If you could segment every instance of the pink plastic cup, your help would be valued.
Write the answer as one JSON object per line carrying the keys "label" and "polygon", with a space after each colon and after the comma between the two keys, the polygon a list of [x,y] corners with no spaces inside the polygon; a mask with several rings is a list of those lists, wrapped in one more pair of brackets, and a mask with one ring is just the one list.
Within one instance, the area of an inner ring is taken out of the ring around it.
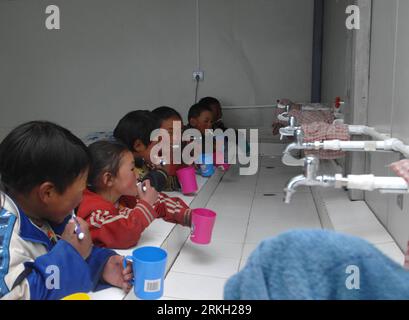
{"label": "pink plastic cup", "polygon": [[200,209],[194,209],[192,213],[192,229],[190,238],[193,243],[205,245],[211,242],[212,231],[215,223],[216,217],[216,213],[208,209],[198,208]]}
{"label": "pink plastic cup", "polygon": [[181,185],[182,193],[186,195],[193,194],[198,190],[198,186],[197,184],[195,171],[194,167],[188,167],[181,169],[177,170],[176,174],[180,184]]}

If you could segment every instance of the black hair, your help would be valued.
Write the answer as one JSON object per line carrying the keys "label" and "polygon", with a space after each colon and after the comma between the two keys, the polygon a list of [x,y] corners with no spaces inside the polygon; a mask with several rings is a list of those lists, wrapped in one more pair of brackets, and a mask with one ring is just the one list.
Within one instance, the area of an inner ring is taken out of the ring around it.
{"label": "black hair", "polygon": [[160,123],[158,119],[151,111],[145,110],[139,110],[130,112],[123,117],[119,122],[114,130],[113,134],[116,139],[124,143],[129,149],[129,150],[134,151],[134,144],[136,140],[140,140],[146,146],[150,145],[150,138],[151,132],[155,130],[160,128]]}
{"label": "black hair", "polygon": [[162,106],[153,110],[152,112],[159,120],[162,124],[163,121],[173,117],[176,117],[182,120],[182,118],[180,114],[174,109],[170,107],[166,106]]}
{"label": "black hair", "polygon": [[192,118],[196,118],[200,117],[201,113],[205,111],[207,111],[212,112],[212,111],[209,106],[199,103],[195,103],[189,110],[188,114],[188,118],[189,122]]}
{"label": "black hair", "polygon": [[106,141],[102,140],[93,143],[88,147],[91,158],[91,164],[90,166],[87,184],[88,184],[88,188],[95,192],[97,191],[98,186],[100,183],[101,174],[105,172],[109,172],[114,176],[116,176],[119,170],[120,162],[125,151],[130,152],[127,146],[120,142]]}
{"label": "black hair", "polygon": [[199,102],[201,104],[205,105],[209,107],[212,105],[219,105],[221,107],[220,101],[213,97],[204,97],[206,98],[202,98]]}
{"label": "black hair", "polygon": [[49,182],[53,183],[60,194],[64,193],[69,186],[89,167],[90,159],[88,151],[84,143],[68,130],[56,124],[45,121],[33,121],[21,125],[12,130],[0,144],[0,179],[3,185],[4,191],[22,194],[27,194],[35,187],[45,182]]}

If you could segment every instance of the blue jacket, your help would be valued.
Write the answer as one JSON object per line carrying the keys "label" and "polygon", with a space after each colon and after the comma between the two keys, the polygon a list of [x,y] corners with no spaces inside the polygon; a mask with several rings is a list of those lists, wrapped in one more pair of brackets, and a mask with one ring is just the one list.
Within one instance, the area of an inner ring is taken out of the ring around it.
{"label": "blue jacket", "polygon": [[[62,239],[54,243],[49,239],[45,232],[35,225],[27,216],[7,195],[0,210],[0,299],[60,299],[68,295],[78,292],[87,292],[95,290],[99,286],[104,284],[100,282],[102,271],[109,257],[116,254],[115,251],[94,247],[89,257],[85,261],[72,245]],[[56,235],[61,235],[70,219],[70,215],[61,225],[50,225]]]}

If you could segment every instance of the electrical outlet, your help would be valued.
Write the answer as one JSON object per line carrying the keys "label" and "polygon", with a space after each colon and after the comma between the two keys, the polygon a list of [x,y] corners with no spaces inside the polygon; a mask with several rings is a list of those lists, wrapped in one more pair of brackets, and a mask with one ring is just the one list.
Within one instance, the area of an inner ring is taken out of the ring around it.
{"label": "electrical outlet", "polygon": [[194,71],[193,74],[193,80],[197,81],[197,77],[199,77],[199,81],[204,81],[204,72],[202,71]]}
{"label": "electrical outlet", "polygon": [[398,195],[397,198],[397,203],[398,207],[402,210],[400,211],[403,211],[404,203],[404,196],[402,195]]}

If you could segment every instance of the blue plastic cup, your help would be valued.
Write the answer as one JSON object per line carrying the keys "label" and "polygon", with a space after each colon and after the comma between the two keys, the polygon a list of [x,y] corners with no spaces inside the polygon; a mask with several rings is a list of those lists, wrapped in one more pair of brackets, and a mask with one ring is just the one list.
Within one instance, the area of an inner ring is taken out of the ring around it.
{"label": "blue plastic cup", "polygon": [[133,284],[136,297],[145,300],[153,300],[161,298],[163,295],[164,283],[164,279],[167,257],[167,252],[159,247],[141,247],[133,251],[132,256],[126,256],[123,262],[124,268],[126,268],[127,260],[132,261],[134,278],[131,283]]}
{"label": "blue plastic cup", "polygon": [[215,171],[213,163],[213,153],[209,154],[203,154],[200,159],[200,162],[198,162],[200,165],[200,174],[204,177],[209,177],[213,175]]}

